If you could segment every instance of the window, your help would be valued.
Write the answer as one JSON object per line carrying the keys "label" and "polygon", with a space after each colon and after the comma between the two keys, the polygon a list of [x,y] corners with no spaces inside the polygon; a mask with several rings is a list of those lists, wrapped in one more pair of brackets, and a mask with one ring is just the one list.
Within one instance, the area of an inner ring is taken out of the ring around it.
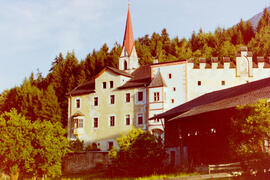
{"label": "window", "polygon": [[126,121],[126,125],[130,125],[131,123],[130,119],[130,115],[128,115],[130,114],[126,115],[125,119]]}
{"label": "window", "polygon": [[138,92],[138,101],[143,101],[143,92]]}
{"label": "window", "polygon": [[109,141],[108,144],[108,148],[109,152],[113,147],[114,145],[113,141]]}
{"label": "window", "polygon": [[225,80],[221,81],[221,83],[224,87],[225,84],[225,81],[223,81]]}
{"label": "window", "polygon": [[98,106],[98,97],[94,97],[94,106]]}
{"label": "window", "polygon": [[174,103],[174,99],[171,99],[171,103]]}
{"label": "window", "polygon": [[115,116],[110,116],[110,125],[111,127],[115,126]]}
{"label": "window", "polygon": [[201,81],[196,82],[198,83],[198,86],[201,86]]}
{"label": "window", "polygon": [[98,118],[96,116],[94,119],[94,128],[98,128]]}
{"label": "window", "polygon": [[168,75],[169,79],[173,78],[172,77],[172,74],[170,72]]}
{"label": "window", "polygon": [[115,104],[115,95],[111,95],[110,98],[110,104]]}
{"label": "window", "polygon": [[143,114],[138,114],[138,118],[137,116],[138,120],[137,118],[138,122],[137,121],[138,125],[142,125],[143,123]]}
{"label": "window", "polygon": [[78,123],[79,125],[78,126],[79,128],[83,128],[83,119],[79,119]]}
{"label": "window", "polygon": [[129,69],[127,67],[127,61],[125,59],[124,64],[124,70],[125,70]]}
{"label": "window", "polygon": [[76,108],[80,108],[80,99],[76,99]]}
{"label": "window", "polygon": [[173,87],[173,91],[176,91],[176,87]]}
{"label": "window", "polygon": [[110,81],[110,88],[113,88],[114,86],[114,85],[113,81]]}
{"label": "window", "polygon": [[154,102],[158,102],[160,98],[159,97],[159,92],[154,92]]}
{"label": "window", "polygon": [[106,82],[103,82],[103,89],[106,89]]}
{"label": "window", "polygon": [[83,128],[83,119],[74,119],[74,128]]}
{"label": "window", "polygon": [[130,102],[130,93],[126,93],[126,102]]}

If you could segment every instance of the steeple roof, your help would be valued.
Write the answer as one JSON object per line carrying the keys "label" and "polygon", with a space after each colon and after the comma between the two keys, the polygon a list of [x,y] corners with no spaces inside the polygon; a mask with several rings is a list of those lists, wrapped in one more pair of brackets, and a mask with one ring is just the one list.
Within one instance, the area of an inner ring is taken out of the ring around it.
{"label": "steeple roof", "polygon": [[125,32],[123,43],[123,49],[125,46],[125,50],[126,49],[129,56],[131,55],[132,49],[135,44],[133,34],[132,25],[130,11],[130,7],[128,7],[128,11],[126,23]]}

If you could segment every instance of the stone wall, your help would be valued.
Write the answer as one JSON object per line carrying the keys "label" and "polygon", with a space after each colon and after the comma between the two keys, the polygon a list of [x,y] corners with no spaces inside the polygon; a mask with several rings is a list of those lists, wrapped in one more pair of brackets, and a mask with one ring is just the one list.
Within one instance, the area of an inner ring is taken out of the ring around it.
{"label": "stone wall", "polygon": [[102,152],[97,151],[93,152],[81,152],[71,153],[67,154],[65,158],[63,160],[62,166],[63,174],[77,173],[89,171],[93,170],[95,168],[101,168],[106,167],[109,163],[109,161],[108,152]]}

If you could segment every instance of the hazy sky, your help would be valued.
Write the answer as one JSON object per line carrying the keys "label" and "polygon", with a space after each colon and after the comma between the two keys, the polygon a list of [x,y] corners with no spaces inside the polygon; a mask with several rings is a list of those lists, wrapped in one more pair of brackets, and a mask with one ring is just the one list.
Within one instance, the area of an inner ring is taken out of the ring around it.
{"label": "hazy sky", "polygon": [[[94,49],[99,49],[105,42],[111,48],[115,42],[122,44],[128,5],[128,0],[0,0],[0,93],[7,88],[11,88],[22,83],[24,78],[29,76],[31,72],[36,73],[38,68],[45,77],[53,60],[60,52],[65,53],[73,50],[79,59],[85,58],[87,54]],[[147,34],[151,35],[154,31],[160,33],[163,28],[166,28],[171,38],[178,36],[180,38],[184,37],[188,39],[193,31],[197,32],[201,27],[205,32],[214,31],[218,26],[227,28],[239,22],[241,18],[246,20],[263,10],[266,6],[270,5],[270,0],[130,0],[131,4],[131,13],[134,35],[136,39]]]}

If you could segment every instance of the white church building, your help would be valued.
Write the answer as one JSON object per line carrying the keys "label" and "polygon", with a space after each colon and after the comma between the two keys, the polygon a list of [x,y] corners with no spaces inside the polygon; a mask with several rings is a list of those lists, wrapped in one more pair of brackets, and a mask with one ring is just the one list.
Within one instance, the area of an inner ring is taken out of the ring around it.
{"label": "white church building", "polygon": [[262,79],[270,76],[270,64],[269,60],[262,57],[257,57],[257,62],[254,62],[252,54],[246,47],[242,47],[236,55],[235,62],[227,57],[220,59],[215,57],[211,58],[211,62],[207,64],[205,58],[200,58],[198,64],[194,63],[193,59],[176,61],[140,66],[135,47],[130,12],[129,8],[128,11],[126,25],[121,55],[119,58],[119,69],[111,67],[105,67],[100,73],[93,77],[91,81],[81,84],[69,93],[68,126],[68,138],[73,139],[78,138],[88,144],[94,143],[103,151],[109,151],[113,145],[117,147],[116,138],[123,134],[127,134],[133,127],[149,131],[155,134],[163,136],[164,124],[162,120],[148,120],[149,118],[166,111],[206,93]]}

